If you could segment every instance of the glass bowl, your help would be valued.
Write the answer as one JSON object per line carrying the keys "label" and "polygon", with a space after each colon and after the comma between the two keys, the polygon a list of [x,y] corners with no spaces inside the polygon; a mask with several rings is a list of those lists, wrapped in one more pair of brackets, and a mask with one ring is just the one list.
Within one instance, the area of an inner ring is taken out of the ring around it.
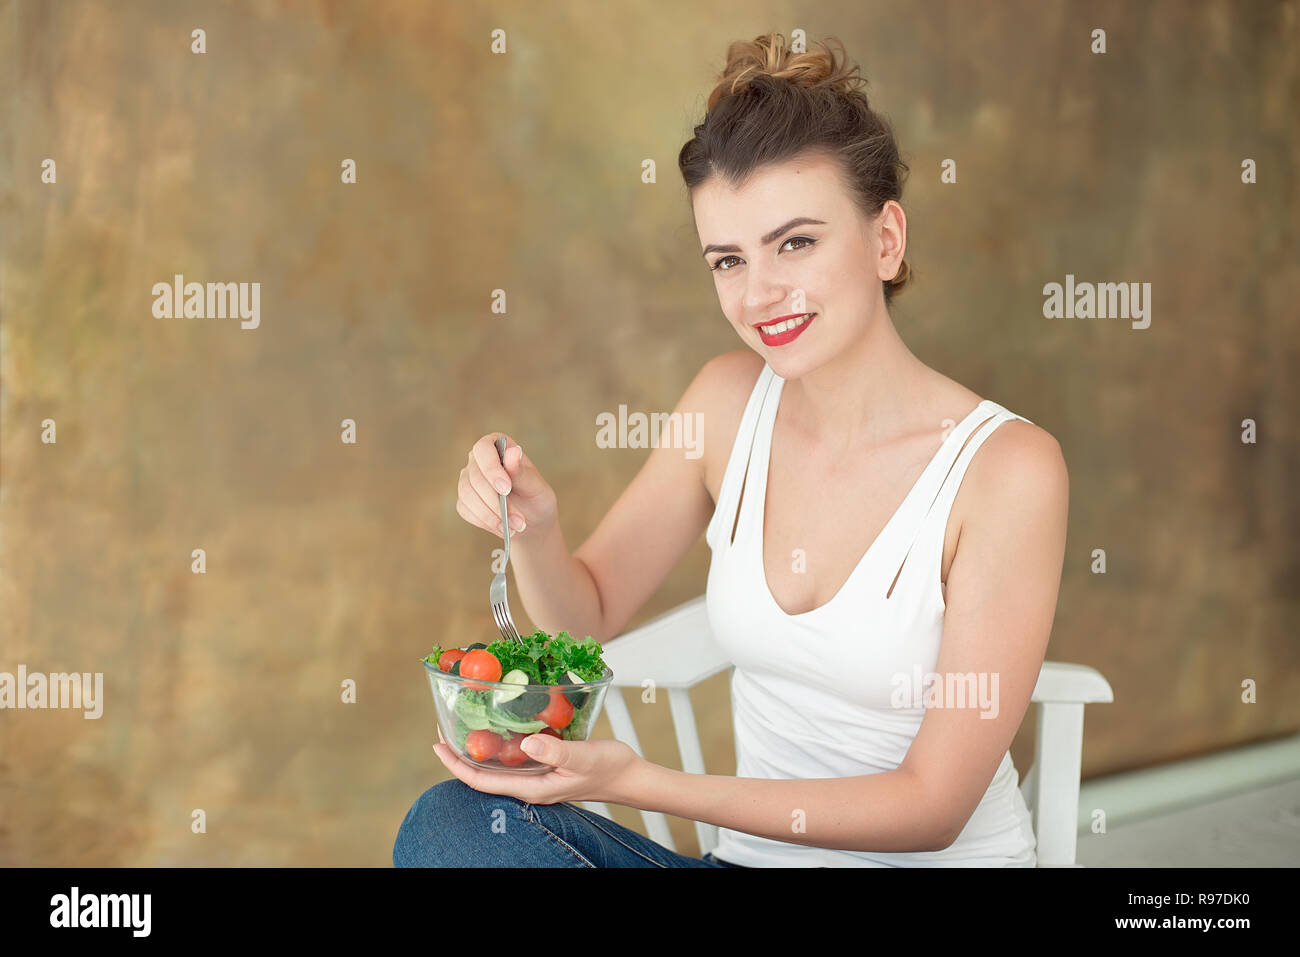
{"label": "glass bowl", "polygon": [[[614,674],[607,665],[601,678],[590,682],[563,685],[511,684],[462,677],[444,671],[426,660],[423,664],[430,683],[442,737],[464,762],[489,770],[522,773],[542,773],[552,770],[552,766],[534,760],[518,747],[526,736],[545,730],[564,740],[587,740],[599,714]],[[541,713],[560,728],[554,728],[535,716]],[[573,709],[569,718],[567,708],[552,696],[557,696]],[[479,758],[470,755],[471,746]]]}

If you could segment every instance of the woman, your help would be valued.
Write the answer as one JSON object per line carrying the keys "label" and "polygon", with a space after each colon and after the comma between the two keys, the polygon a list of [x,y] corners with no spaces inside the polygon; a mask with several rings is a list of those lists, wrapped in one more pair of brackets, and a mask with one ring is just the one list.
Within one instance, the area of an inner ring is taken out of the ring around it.
{"label": "woman", "polygon": [[[543,776],[518,776],[472,768],[441,743],[436,752],[456,777],[426,790],[404,819],[393,852],[397,865],[636,866],[1034,866],[1034,838],[1008,749],[1029,703],[1049,638],[1062,570],[1069,481],[1059,445],[1049,433],[922,364],[897,336],[887,307],[909,279],[899,154],[888,124],[869,108],[861,77],[829,48],[794,54],[776,34],[733,45],[705,117],[678,156],[704,254],[722,309],[746,347],[709,361],[674,410],[703,417],[704,455],[692,459],[662,442],[587,542],[570,556],[558,527],[554,493],[518,445],[510,442],[503,468],[488,434],[476,443],[461,474],[458,509],[465,520],[500,535],[496,488],[509,493],[516,585],[537,626],[607,639],[617,636],[704,530],[712,555],[706,600],[714,636],[736,664],[731,684],[738,766],[736,777],[690,774],[653,765],[616,740],[570,742],[535,734],[536,758],[556,768]],[[605,800],[720,826],[718,849],[700,859],[678,854],[572,802]]]}

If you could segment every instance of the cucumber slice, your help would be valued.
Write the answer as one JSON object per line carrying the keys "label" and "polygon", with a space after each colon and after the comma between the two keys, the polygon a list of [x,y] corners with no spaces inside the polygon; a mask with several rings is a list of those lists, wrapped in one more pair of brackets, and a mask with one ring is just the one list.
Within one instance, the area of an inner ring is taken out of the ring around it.
{"label": "cucumber slice", "polygon": [[520,718],[529,719],[533,718],[536,714],[545,709],[549,701],[548,695],[540,692],[526,692],[503,704],[501,710]]}
{"label": "cucumber slice", "polygon": [[529,684],[529,677],[525,672],[519,669],[513,669],[501,678],[501,683],[518,686],[510,689],[503,688],[494,690],[494,704],[499,705],[523,695],[525,691],[523,686]]}
{"label": "cucumber slice", "polygon": [[[564,691],[565,698],[574,706],[575,710],[583,707],[592,693],[587,690]],[[587,682],[574,672],[570,670],[567,673],[568,678],[575,684],[583,684]]]}
{"label": "cucumber slice", "polygon": [[467,652],[472,650],[481,649],[486,649],[487,645],[480,642],[471,644],[464,650]]}

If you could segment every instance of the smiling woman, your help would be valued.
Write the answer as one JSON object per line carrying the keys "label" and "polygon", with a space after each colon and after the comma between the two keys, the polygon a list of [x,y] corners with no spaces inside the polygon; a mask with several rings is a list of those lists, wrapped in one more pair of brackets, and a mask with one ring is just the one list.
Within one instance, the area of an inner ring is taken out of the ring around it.
{"label": "smiling woman", "polygon": [[[748,866],[1033,866],[1036,842],[1008,749],[1027,706],[1046,648],[1062,567],[1067,503],[1065,470],[1056,441],[1033,423],[924,366],[898,337],[887,307],[910,280],[901,192],[906,169],[889,125],[868,103],[862,77],[828,45],[796,54],[776,33],[733,46],[704,118],[680,152],[679,165],[722,310],[747,348],[724,362],[733,379],[724,408],[731,455],[715,462],[709,491],[717,504],[706,535],[713,554],[706,593],[711,631],[734,665],[731,687],[737,763],[735,783],[701,783],[666,793],[653,809],[720,825],[717,858]],[[934,700],[896,694],[900,684],[923,672],[945,687],[992,687],[994,701]]]}
{"label": "smiling woman", "polygon": [[[746,348],[706,362],[673,413],[699,417],[707,432],[696,460],[661,442],[585,543],[571,555],[555,520],[554,493],[521,453],[499,460],[487,435],[477,443],[460,493],[466,519],[492,529],[498,479],[512,509],[522,504],[530,522],[511,564],[531,619],[579,623],[602,643],[618,636],[703,532],[713,553],[705,597],[713,637],[731,658],[737,775],[688,774],[647,762],[622,741],[566,741],[534,734],[549,773],[521,777],[472,768],[440,744],[437,753],[457,780],[427,790],[402,823],[392,859],[399,865],[457,866],[476,862],[585,867],[1034,865],[1034,835],[1009,752],[1043,661],[1064,561],[1067,477],[1057,442],[1035,424],[929,368],[911,353],[895,331],[887,305],[908,282],[905,218],[900,203],[902,165],[892,133],[856,87],[863,81],[828,49],[794,53],[774,34],[733,45],[705,117],[679,157],[703,254],[723,312]],[[578,806],[583,800],[616,803],[719,826],[717,855],[688,858]],[[899,696],[923,675],[949,693]]]}
{"label": "smiling woman", "polygon": [[[902,160],[890,125],[870,107],[858,67],[836,57],[830,45],[844,49],[834,38],[820,45],[823,49],[792,54],[777,34],[731,45],[726,67],[708,99],[706,116],[679,154],[678,165],[689,192],[718,177],[734,186],[744,181],[756,170],[813,150],[838,157],[840,173],[862,215],[875,218],[887,201],[899,201],[908,167]],[[886,305],[907,286],[912,269],[901,253],[881,282]],[[703,250],[712,270],[730,270],[736,257],[712,254],[743,252],[736,243],[709,243]],[[824,221],[799,215],[761,237],[758,246],[763,250],[793,229],[807,224],[825,225]],[[812,246],[809,237],[797,237]]]}

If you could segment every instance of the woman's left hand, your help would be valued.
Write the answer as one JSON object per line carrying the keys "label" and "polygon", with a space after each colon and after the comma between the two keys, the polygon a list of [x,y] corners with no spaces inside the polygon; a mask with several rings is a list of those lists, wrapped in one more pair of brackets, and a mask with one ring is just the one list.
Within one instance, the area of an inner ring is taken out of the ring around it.
{"label": "woman's left hand", "polygon": [[[603,739],[584,741],[567,741],[545,734],[531,734],[522,742],[526,752],[536,761],[552,766],[552,770],[542,773],[526,774],[482,769],[461,759],[443,739],[439,729],[440,743],[432,747],[450,772],[473,789],[483,792],[513,796],[527,803],[543,805],[575,801],[625,803],[630,800],[632,778],[643,761],[629,745],[616,739]],[[531,748],[538,743],[541,747],[535,753]]]}

